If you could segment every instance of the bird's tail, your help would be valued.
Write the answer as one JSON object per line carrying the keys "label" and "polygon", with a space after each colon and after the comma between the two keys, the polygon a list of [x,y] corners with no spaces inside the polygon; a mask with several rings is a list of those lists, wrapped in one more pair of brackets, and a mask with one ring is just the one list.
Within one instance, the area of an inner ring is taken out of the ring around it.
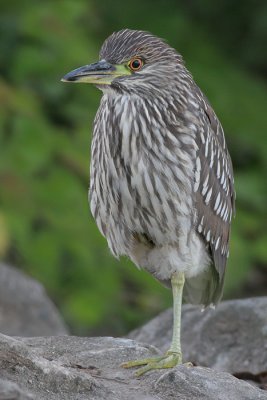
{"label": "bird's tail", "polygon": [[219,273],[212,266],[199,275],[191,278],[187,278],[185,282],[183,294],[184,300],[189,303],[194,304],[199,304],[205,307],[211,305],[215,305],[219,302],[221,298],[223,293],[224,279],[219,277]]}

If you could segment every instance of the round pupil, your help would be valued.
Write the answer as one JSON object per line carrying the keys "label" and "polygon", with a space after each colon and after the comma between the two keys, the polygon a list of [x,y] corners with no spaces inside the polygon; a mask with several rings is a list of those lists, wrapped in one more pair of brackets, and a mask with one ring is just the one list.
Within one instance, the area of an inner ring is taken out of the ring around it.
{"label": "round pupil", "polygon": [[139,69],[141,65],[141,61],[137,59],[135,60],[133,60],[132,63],[132,68],[135,69]]}

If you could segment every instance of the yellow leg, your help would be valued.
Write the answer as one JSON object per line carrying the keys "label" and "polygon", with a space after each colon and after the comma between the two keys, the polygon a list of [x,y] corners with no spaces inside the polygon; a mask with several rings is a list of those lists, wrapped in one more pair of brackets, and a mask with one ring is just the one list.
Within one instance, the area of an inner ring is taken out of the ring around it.
{"label": "yellow leg", "polygon": [[182,356],[180,338],[181,318],[182,296],[183,288],[185,279],[184,277],[184,273],[177,272],[172,276],[171,280],[173,296],[173,333],[172,340],[170,348],[163,356],[138,360],[130,361],[122,364],[122,367],[129,368],[139,366],[144,366],[135,373],[136,376],[140,376],[148,371],[155,369],[171,368],[177,365],[182,363]]}

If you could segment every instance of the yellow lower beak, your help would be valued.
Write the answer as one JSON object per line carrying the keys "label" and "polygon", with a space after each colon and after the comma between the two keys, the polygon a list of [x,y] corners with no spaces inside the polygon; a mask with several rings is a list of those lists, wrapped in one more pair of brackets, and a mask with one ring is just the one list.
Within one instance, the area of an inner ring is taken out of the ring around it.
{"label": "yellow lower beak", "polygon": [[67,82],[76,82],[81,83],[79,82],[90,83],[100,85],[110,85],[114,79],[123,76],[132,74],[127,68],[127,67],[123,65],[115,65],[111,64],[104,60],[91,64],[83,66],[72,71],[66,74],[60,81]]}

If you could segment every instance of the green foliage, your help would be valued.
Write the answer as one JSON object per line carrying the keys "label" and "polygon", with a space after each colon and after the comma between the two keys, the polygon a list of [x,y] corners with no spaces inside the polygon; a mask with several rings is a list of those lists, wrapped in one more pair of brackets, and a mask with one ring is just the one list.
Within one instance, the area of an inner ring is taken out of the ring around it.
{"label": "green foliage", "polygon": [[[118,0],[104,2],[77,0],[39,2],[34,0],[9,2],[4,0],[1,2],[0,29],[0,257],[19,266],[44,283],[48,291],[76,333],[100,332],[112,334],[121,334],[143,322],[150,316],[171,303],[171,294],[143,271],[138,271],[127,259],[114,260],[89,213],[87,198],[91,124],[101,95],[95,88],[81,85],[63,85],[59,79],[71,69],[95,60],[102,41],[112,31],[125,27],[145,29],[165,38],[182,53],[197,82],[206,93],[224,126],[235,169],[237,197],[237,213],[233,228],[228,272],[226,278],[226,295],[232,297],[255,265],[267,266],[267,235],[266,220],[267,184],[267,138],[266,134],[267,118],[266,65],[267,8],[264,2],[255,2],[252,13],[247,1],[239,3],[239,9],[228,0],[221,1],[220,5],[208,1],[191,3],[172,1],[122,3]],[[243,26],[249,27],[248,35]]]}

